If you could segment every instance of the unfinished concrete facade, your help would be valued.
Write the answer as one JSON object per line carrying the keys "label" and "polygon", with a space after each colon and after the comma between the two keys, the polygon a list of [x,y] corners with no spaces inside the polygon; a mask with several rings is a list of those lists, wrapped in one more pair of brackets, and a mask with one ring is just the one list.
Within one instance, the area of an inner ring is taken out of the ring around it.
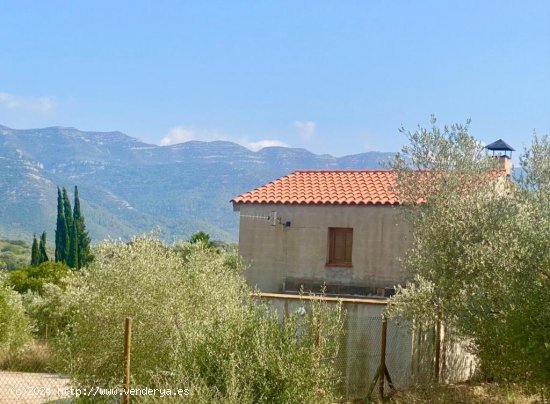
{"label": "unfinished concrete facade", "polygon": [[[297,205],[273,205],[247,204],[236,207],[240,212],[239,251],[248,267],[246,277],[250,284],[265,292],[279,292],[294,288],[290,283],[300,282],[305,283],[379,288],[390,287],[405,281],[406,275],[402,268],[399,260],[408,246],[408,231],[396,208],[385,206]],[[331,266],[328,262],[330,228],[353,228],[352,258],[350,267]],[[274,211],[277,215],[276,224],[271,220]]]}
{"label": "unfinished concrete facade", "polygon": [[[400,261],[410,242],[409,230],[399,211],[399,204],[357,203],[358,198],[368,199],[364,191],[352,204],[340,203],[341,199],[332,198],[333,202],[288,203],[296,200],[297,196],[291,196],[279,203],[268,203],[260,199],[249,198],[233,199],[234,209],[240,212],[239,250],[248,268],[245,274],[249,283],[264,292],[289,292],[299,290],[303,284],[304,289],[317,292],[324,283],[328,294],[366,295],[386,295],[390,292],[384,288],[392,288],[398,284],[403,284],[407,276]],[[343,265],[332,265],[331,260],[331,229],[344,229],[352,233],[352,239],[349,243],[349,260]],[[344,172],[337,172],[341,178]],[[306,188],[305,193],[312,193]]]}

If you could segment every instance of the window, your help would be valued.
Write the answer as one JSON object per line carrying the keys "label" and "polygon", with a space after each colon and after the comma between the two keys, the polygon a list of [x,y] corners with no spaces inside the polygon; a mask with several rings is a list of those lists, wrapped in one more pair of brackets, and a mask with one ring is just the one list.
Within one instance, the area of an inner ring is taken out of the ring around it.
{"label": "window", "polygon": [[327,265],[352,267],[352,252],[353,232],[353,228],[329,228],[329,252]]}

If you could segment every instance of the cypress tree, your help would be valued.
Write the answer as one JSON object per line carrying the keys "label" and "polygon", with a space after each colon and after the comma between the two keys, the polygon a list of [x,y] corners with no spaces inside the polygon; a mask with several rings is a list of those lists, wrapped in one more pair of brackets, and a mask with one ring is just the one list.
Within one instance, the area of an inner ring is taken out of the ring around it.
{"label": "cypress tree", "polygon": [[74,268],[78,267],[77,246],[77,236],[74,223],[73,217],[73,213],[68,194],[65,188],[63,186],[63,198],[64,212],[68,233],[68,238],[67,253],[66,262],[69,267]]}
{"label": "cypress tree", "polygon": [[68,264],[71,268],[79,269],[78,250],[78,236],[76,224],[73,219],[72,223],[70,243],[70,248]]}
{"label": "cypress tree", "polygon": [[72,208],[71,206],[67,191],[65,187],[63,187],[62,191],[63,205],[64,213],[68,229],[72,228],[73,216]]}
{"label": "cypress tree", "polygon": [[91,239],[85,227],[84,220],[82,217],[81,222],[81,227],[82,231],[79,234],[79,264],[81,268],[86,265],[92,261],[93,257],[90,250],[90,245]]}
{"label": "cypress tree", "polygon": [[91,261],[90,244],[90,238],[86,229],[83,216],[81,210],[78,189],[75,185],[74,195],[75,195],[74,205],[73,220],[75,224],[75,230],[77,237],[77,248],[78,268],[84,266]]}
{"label": "cypress tree", "polygon": [[66,219],[65,218],[65,210],[64,203],[61,191],[59,187],[58,188],[57,213],[57,219],[55,235],[56,239],[55,260],[57,262],[66,262],[67,260],[69,241],[69,237]]}
{"label": "cypress tree", "polygon": [[36,236],[34,233],[33,237],[33,241],[31,253],[31,266],[34,266],[39,265],[40,255],[39,248]]}
{"label": "cypress tree", "polygon": [[75,184],[74,191],[74,213],[73,218],[75,222],[78,221],[81,216],[81,210],[79,197],[78,188]]}
{"label": "cypress tree", "polygon": [[45,230],[42,234],[40,239],[39,250],[40,255],[39,264],[45,262],[49,261],[49,258],[47,254],[46,245],[46,234]]}

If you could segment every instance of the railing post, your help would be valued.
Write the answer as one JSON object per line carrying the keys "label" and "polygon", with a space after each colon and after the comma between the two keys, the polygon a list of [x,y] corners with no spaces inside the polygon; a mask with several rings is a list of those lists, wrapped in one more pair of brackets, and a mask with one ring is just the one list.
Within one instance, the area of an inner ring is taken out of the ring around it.
{"label": "railing post", "polygon": [[125,328],[124,351],[124,392],[122,400],[122,404],[129,404],[130,400],[129,390],[130,388],[130,368],[131,346],[131,339],[132,329],[131,331],[132,321],[128,316],[125,320]]}

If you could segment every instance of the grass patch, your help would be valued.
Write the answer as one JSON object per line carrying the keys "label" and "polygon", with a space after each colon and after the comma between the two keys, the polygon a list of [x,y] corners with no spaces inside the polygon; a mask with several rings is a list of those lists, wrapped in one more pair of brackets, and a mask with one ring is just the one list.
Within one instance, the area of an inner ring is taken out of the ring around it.
{"label": "grass patch", "polygon": [[1,261],[0,267],[4,267],[9,270],[18,268],[30,264],[31,244],[21,240],[0,240],[0,263]]}
{"label": "grass patch", "polygon": [[[0,269],[4,269],[11,270],[30,265],[31,253],[31,244],[23,240],[8,240],[0,239]],[[54,256],[54,249],[48,244],[47,249],[48,257],[53,258]],[[31,240],[32,242],[32,237],[30,236]]]}
{"label": "grass patch", "polygon": [[386,402],[394,404],[439,403],[444,404],[451,403],[494,404],[508,403],[521,404],[529,404],[542,403],[543,397],[548,402],[550,392],[547,391],[543,393],[530,390],[524,386],[516,384],[482,383],[463,383],[459,384],[418,387],[392,395]]}
{"label": "grass patch", "polygon": [[31,341],[20,351],[16,353],[10,352],[0,352],[0,370],[25,372],[46,373],[55,371],[56,365],[56,361],[51,349],[46,342],[38,341]]}

